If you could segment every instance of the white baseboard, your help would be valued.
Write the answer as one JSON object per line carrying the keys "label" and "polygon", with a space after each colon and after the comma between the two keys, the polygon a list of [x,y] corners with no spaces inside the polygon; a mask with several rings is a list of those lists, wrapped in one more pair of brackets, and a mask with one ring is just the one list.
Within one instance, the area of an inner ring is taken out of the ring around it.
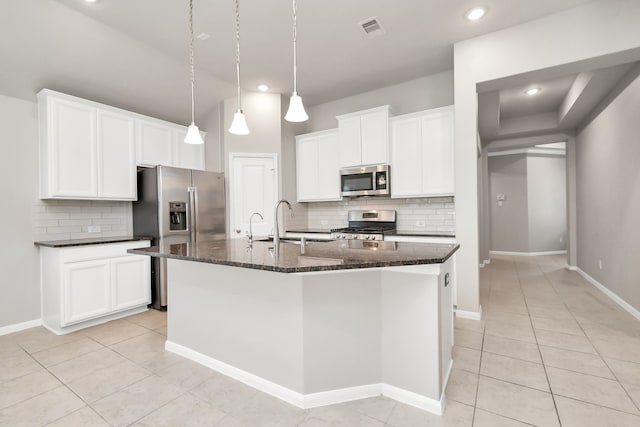
{"label": "white baseboard", "polygon": [[483,307],[479,306],[479,311],[477,312],[468,311],[457,309],[455,311],[455,315],[460,318],[463,318],[473,320],[481,320],[482,316],[482,308]]}
{"label": "white baseboard", "polygon": [[402,389],[382,383],[366,385],[315,393],[305,395],[235,367],[168,340],[165,343],[165,349],[223,374],[263,392],[280,399],[302,409],[307,409],[315,407],[329,405],[383,395],[406,404],[440,415],[444,409],[444,393],[439,401]]}
{"label": "white baseboard", "polygon": [[0,327],[0,336],[9,334],[36,327],[43,325],[41,319],[35,319],[30,321],[29,321],[11,325]]}
{"label": "white baseboard", "polygon": [[489,259],[487,260],[485,260],[480,263],[480,268],[484,268],[485,266],[490,264],[491,262],[491,260]]}
{"label": "white baseboard", "polygon": [[322,406],[362,399],[382,395],[381,385],[380,383],[334,390],[303,395],[304,405],[303,409],[307,409]]}
{"label": "white baseboard", "polygon": [[418,394],[386,384],[381,384],[382,388],[382,395],[403,403],[438,415],[442,415],[444,408],[444,392],[442,395],[441,400],[434,400]]}
{"label": "white baseboard", "polygon": [[556,255],[560,255],[565,254],[568,252],[565,250],[561,251],[555,251],[533,252],[522,252],[500,251],[490,251],[490,255],[500,255],[521,256],[535,256]]}
{"label": "white baseboard", "polygon": [[577,266],[567,265],[566,268],[571,271],[577,271],[578,269],[578,267]]}
{"label": "white baseboard", "polygon": [[619,305],[637,319],[640,319],[640,311],[625,301],[620,297],[612,291],[600,283],[592,277],[578,267],[574,267],[577,272],[590,283],[606,295],[612,300]]}

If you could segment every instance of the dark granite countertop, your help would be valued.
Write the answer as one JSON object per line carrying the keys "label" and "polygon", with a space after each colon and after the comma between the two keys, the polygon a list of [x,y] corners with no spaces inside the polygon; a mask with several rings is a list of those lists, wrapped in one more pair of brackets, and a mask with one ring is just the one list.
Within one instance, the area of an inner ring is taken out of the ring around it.
{"label": "dark granite countertop", "polygon": [[249,250],[247,239],[237,239],[203,241],[196,244],[172,244],[161,248],[156,246],[148,248],[130,249],[129,253],[201,262],[288,273],[383,267],[443,263],[460,247],[456,244],[408,243],[339,240],[307,243],[302,253],[300,244],[281,242],[276,256],[273,251],[273,242],[254,241],[253,247]]}
{"label": "dark granite countertop", "polygon": [[298,228],[296,229],[292,229],[285,231],[288,233],[304,233],[323,234],[330,234],[332,230],[328,229],[324,229],[304,228]]}
{"label": "dark granite countertop", "polygon": [[[398,231],[392,235],[398,236],[421,237],[434,237],[455,238],[455,234],[450,232],[418,231]],[[287,233],[298,233],[321,234],[330,234],[332,230],[327,229],[301,228],[291,229],[287,230]]]}
{"label": "dark granite countertop", "polygon": [[82,239],[59,240],[51,241],[37,241],[33,243],[37,246],[42,246],[56,248],[91,245],[95,245],[116,243],[146,240],[151,240],[151,238],[141,237],[122,236],[120,237],[102,237]]}
{"label": "dark granite countertop", "polygon": [[398,236],[419,237],[438,237],[451,238],[455,238],[455,233],[439,232],[427,231],[423,232],[417,231],[397,231],[394,235]]}

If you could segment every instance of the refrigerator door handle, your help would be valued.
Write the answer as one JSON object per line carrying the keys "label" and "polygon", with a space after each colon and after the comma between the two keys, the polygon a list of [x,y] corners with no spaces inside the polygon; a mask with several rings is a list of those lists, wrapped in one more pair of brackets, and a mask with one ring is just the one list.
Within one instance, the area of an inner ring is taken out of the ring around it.
{"label": "refrigerator door handle", "polygon": [[197,227],[197,214],[196,216],[197,208],[197,187],[188,187],[189,199],[189,206],[188,213],[189,211],[188,220],[189,224],[188,227],[190,231],[190,242],[194,243],[196,239]]}

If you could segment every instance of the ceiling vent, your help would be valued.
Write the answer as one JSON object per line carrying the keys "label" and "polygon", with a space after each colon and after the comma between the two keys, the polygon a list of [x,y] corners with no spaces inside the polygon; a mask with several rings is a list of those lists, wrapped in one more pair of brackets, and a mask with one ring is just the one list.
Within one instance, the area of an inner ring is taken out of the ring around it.
{"label": "ceiling vent", "polygon": [[364,20],[358,23],[358,24],[363,31],[366,36],[371,39],[376,37],[382,35],[386,34],[386,30],[382,26],[375,16]]}

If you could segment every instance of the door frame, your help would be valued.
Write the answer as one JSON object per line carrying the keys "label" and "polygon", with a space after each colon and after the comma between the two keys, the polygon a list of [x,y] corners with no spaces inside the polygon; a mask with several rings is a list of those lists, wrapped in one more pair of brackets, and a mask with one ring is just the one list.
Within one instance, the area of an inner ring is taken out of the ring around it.
{"label": "door frame", "polygon": [[228,209],[229,221],[227,221],[227,234],[228,238],[232,238],[233,232],[235,226],[234,211],[235,191],[232,191],[233,186],[232,182],[234,175],[234,160],[243,158],[248,159],[272,159],[274,164],[274,197],[275,201],[279,200],[280,195],[279,180],[278,154],[274,152],[266,153],[238,152],[229,152],[229,172],[227,181],[228,185],[227,191],[228,197]]}

